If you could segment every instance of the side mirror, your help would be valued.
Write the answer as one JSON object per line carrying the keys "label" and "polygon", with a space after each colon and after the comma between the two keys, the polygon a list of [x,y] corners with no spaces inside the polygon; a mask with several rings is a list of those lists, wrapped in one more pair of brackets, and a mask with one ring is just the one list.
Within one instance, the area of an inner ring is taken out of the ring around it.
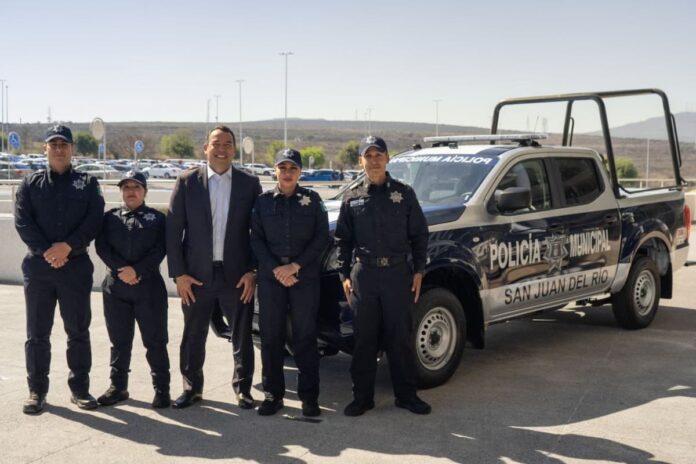
{"label": "side mirror", "polygon": [[530,189],[526,187],[510,187],[502,191],[496,191],[494,198],[497,209],[501,214],[509,214],[530,208],[531,194]]}

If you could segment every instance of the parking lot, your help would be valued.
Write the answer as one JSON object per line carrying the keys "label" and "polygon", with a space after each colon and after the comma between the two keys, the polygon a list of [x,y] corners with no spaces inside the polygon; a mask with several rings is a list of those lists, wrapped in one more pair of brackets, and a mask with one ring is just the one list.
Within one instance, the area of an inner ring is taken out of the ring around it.
{"label": "parking lot", "polygon": [[[321,359],[322,415],[317,423],[298,420],[300,403],[293,392],[295,369],[290,361],[285,369],[289,388],[285,409],[270,419],[235,407],[230,384],[232,358],[229,344],[211,336],[208,341],[204,402],[189,409],[156,411],[148,407],[153,395],[141,344],[136,335],[130,387],[131,399],[120,405],[91,412],[78,411],[69,401],[64,333],[59,317],[54,328],[51,384],[46,411],[37,417],[23,415],[20,407],[26,395],[24,360],[24,312],[22,287],[0,285],[0,309],[5,319],[0,331],[0,427],[1,463],[198,462],[221,459],[242,462],[360,462],[571,463],[604,462],[691,464],[696,461],[696,306],[693,287],[696,271],[693,266],[675,274],[675,299],[665,300],[651,328],[633,332],[617,329],[609,308],[568,309],[490,327],[485,351],[468,350],[457,373],[447,385],[420,393],[434,407],[431,416],[416,416],[394,407],[386,362],[379,368],[376,409],[357,419],[343,416],[342,409],[350,400],[349,357],[343,354]],[[108,342],[99,293],[93,293],[92,343],[93,347],[92,394],[101,394],[108,385]],[[173,370],[172,395],[179,394],[178,351],[183,324],[178,299],[170,299],[170,354]],[[260,400],[260,358],[257,353],[254,395]]]}

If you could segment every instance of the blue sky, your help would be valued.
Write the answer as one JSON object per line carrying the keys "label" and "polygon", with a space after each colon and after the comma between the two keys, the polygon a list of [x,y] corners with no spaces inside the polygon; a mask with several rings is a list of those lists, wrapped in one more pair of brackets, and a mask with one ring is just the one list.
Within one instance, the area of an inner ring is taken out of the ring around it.
{"label": "blue sky", "polygon": [[[505,97],[620,88],[658,87],[668,92],[674,111],[696,110],[696,96],[693,91],[696,80],[696,5],[685,1],[493,1],[472,3],[464,1],[216,1],[179,2],[167,1],[37,1],[11,0],[0,3],[0,16],[4,18],[0,33],[0,78],[8,79],[11,121],[45,121],[49,105],[54,120],[88,121],[98,115],[106,121],[205,121],[207,98],[220,94],[219,121],[238,122],[238,79],[243,79],[243,120],[257,120],[283,117],[284,63],[280,51],[294,51],[289,60],[289,117],[348,120],[363,119],[369,107],[374,120],[434,122],[436,99],[440,99],[440,123],[489,126],[493,104]],[[636,105],[616,112],[612,123],[621,124],[658,114],[658,105]],[[216,113],[213,99],[210,118]]]}

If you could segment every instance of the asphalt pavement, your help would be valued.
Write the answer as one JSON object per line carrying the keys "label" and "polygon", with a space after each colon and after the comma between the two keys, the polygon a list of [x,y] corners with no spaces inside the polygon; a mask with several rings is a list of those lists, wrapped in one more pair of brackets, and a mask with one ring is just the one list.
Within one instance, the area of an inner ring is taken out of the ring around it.
{"label": "asphalt pavement", "polygon": [[[104,407],[92,412],[80,411],[69,401],[65,355],[66,337],[57,313],[52,338],[53,349],[50,392],[45,412],[38,416],[23,415],[20,408],[27,395],[23,350],[25,325],[23,291],[20,286],[0,285],[0,311],[4,322],[0,328],[0,463],[197,463],[201,462],[322,463],[589,463],[602,462],[694,464],[696,458],[696,266],[675,273],[675,298],[663,301],[653,325],[641,331],[625,331],[616,326],[609,308],[571,308],[490,327],[485,350],[466,350],[460,369],[446,385],[419,393],[434,407],[431,416],[416,416],[394,406],[386,361],[380,364],[375,409],[356,419],[343,416],[342,409],[351,400],[348,356],[341,354],[321,359],[321,415],[318,422],[303,421],[294,389],[296,371],[291,361],[286,362],[286,407],[274,417],[259,417],[255,411],[241,410],[235,405],[230,382],[232,371],[231,345],[211,335],[207,343],[204,401],[186,410],[152,410],[149,405],[153,395],[141,340],[136,334],[130,386],[131,399],[115,407]],[[93,351],[92,392],[96,397],[108,387],[109,345],[103,317],[100,293],[93,293],[92,347]],[[173,396],[181,391],[178,350],[183,326],[179,300],[170,298],[169,322]],[[260,358],[257,350],[254,396],[260,400]]]}

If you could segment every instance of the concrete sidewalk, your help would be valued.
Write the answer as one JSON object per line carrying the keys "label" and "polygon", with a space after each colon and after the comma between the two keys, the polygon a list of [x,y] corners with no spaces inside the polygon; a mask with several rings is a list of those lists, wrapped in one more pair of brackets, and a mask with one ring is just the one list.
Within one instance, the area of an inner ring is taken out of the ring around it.
{"label": "concrete sidewalk", "polygon": [[[215,460],[268,463],[333,462],[423,463],[428,462],[503,463],[659,462],[691,464],[696,462],[696,272],[693,266],[675,274],[675,299],[664,300],[653,326],[640,332],[617,329],[609,308],[569,309],[491,327],[487,335],[487,348],[482,351],[467,350],[459,370],[447,385],[420,393],[433,407],[433,414],[421,418],[393,406],[387,366],[379,366],[376,409],[359,418],[345,418],[341,410],[350,401],[349,356],[342,355],[321,359],[323,414],[319,423],[301,422],[282,415],[301,416],[295,393],[288,391],[286,408],[270,419],[234,406],[231,388],[232,358],[230,345],[211,335],[208,344],[204,401],[188,409],[155,411],[149,407],[152,391],[141,342],[136,335],[130,389],[131,399],[120,405],[91,412],[80,411],[69,402],[64,332],[58,315],[54,326],[51,384],[46,411],[37,417],[23,415],[20,408],[27,394],[23,351],[25,318],[22,287],[0,285],[0,310],[4,322],[0,330],[0,463],[98,463],[169,462],[194,463]],[[93,351],[92,394],[99,395],[107,388],[109,346],[102,312],[101,295],[94,292],[92,334]],[[178,351],[183,323],[178,300],[170,299],[170,348],[173,396],[179,395]],[[295,388],[295,370],[289,362],[286,373],[289,391]],[[256,398],[260,399],[260,360],[257,351]]]}

